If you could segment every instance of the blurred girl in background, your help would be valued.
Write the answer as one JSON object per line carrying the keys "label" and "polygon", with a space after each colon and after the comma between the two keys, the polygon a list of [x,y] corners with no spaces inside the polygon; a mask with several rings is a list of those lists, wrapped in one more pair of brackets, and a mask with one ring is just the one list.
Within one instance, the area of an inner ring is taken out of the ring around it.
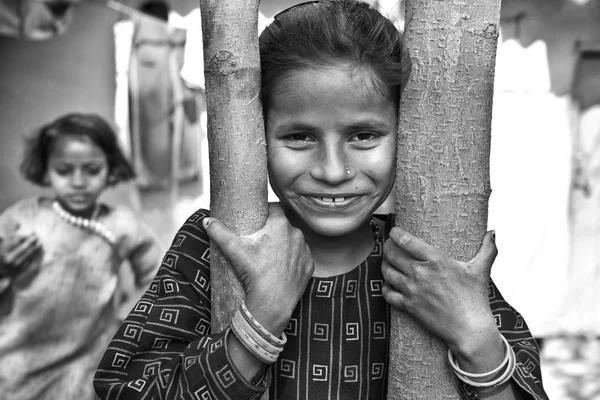
{"label": "blurred girl in background", "polygon": [[132,168],[121,152],[114,131],[105,120],[95,114],[67,114],[42,127],[28,140],[20,169],[25,179],[39,186],[51,188],[53,195],[29,198],[19,201],[0,214],[0,391],[4,400],[54,399],[69,400],[93,399],[92,377],[101,355],[118,324],[120,278],[119,271],[123,261],[129,261],[137,289],[144,290],[153,278],[160,261],[162,250],[150,229],[138,221],[132,212],[124,208],[114,208],[98,202],[98,198],[106,188],[135,177]]}

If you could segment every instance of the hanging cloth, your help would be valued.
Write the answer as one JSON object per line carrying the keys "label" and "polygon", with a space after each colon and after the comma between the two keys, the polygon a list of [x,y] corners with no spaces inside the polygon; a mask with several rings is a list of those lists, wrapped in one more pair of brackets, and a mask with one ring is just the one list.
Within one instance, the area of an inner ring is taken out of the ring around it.
{"label": "hanging cloth", "polygon": [[600,105],[600,44],[597,44],[595,49],[588,49],[581,51],[576,64],[571,96],[578,105],[582,112],[596,105]]}
{"label": "hanging cloth", "polygon": [[67,29],[71,22],[74,14],[75,5],[82,0],[0,0],[0,34],[16,37],[28,40],[45,40],[64,33]]}
{"label": "hanging cloth", "polygon": [[187,86],[181,76],[183,61],[183,52],[186,41],[186,31],[171,26],[156,19],[137,16],[132,19],[133,23],[132,41],[127,72],[128,87],[129,131],[129,143],[134,168],[138,177],[138,184],[143,189],[165,189],[174,184],[196,179],[200,171],[199,154],[200,132],[197,97],[198,93]]}

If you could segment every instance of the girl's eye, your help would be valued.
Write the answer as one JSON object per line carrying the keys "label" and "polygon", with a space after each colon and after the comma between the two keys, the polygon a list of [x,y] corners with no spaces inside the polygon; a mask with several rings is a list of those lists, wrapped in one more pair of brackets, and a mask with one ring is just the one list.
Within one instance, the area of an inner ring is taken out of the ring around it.
{"label": "girl's eye", "polygon": [[72,169],[71,168],[63,167],[57,167],[59,168],[54,168],[55,172],[59,175],[61,176],[65,176],[71,173],[72,171]]}
{"label": "girl's eye", "polygon": [[349,140],[355,142],[360,142],[371,141],[377,138],[377,135],[373,133],[369,132],[361,132],[351,136],[353,137]]}
{"label": "girl's eye", "polygon": [[287,146],[293,149],[304,149],[310,147],[315,141],[314,137],[310,135],[302,133],[295,133],[287,135],[283,138]]}
{"label": "girl's eye", "polygon": [[288,140],[297,142],[301,142],[312,141],[312,139],[309,135],[300,133],[294,133],[296,134],[291,134],[286,137]]}
{"label": "girl's eye", "polygon": [[87,167],[86,170],[87,173],[91,175],[97,175],[101,172],[102,168],[100,167]]}

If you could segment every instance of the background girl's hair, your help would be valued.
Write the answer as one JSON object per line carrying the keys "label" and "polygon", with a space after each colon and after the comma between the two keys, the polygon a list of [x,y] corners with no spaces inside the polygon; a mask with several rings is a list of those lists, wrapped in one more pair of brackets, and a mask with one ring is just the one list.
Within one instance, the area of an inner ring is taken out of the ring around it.
{"label": "background girl's hair", "polygon": [[135,174],[130,164],[125,157],[118,143],[117,137],[111,125],[101,117],[95,114],[70,113],[62,116],[34,131],[32,137],[25,137],[25,151],[23,159],[20,165],[20,172],[25,179],[40,186],[49,186],[45,179],[47,171],[49,155],[57,138],[62,135],[85,136],[102,149],[108,159],[109,177],[108,184],[112,185],[135,178]]}
{"label": "background girl's hair", "polygon": [[268,110],[274,87],[281,83],[286,74],[303,68],[328,67],[337,64],[346,64],[352,68],[370,68],[375,72],[372,77],[373,88],[380,93],[393,95],[397,100],[409,77],[411,65],[408,53],[402,46],[402,35],[393,23],[366,3],[355,0],[324,0],[293,7],[278,14],[273,21],[262,33],[259,41],[262,75],[261,97],[265,114]]}

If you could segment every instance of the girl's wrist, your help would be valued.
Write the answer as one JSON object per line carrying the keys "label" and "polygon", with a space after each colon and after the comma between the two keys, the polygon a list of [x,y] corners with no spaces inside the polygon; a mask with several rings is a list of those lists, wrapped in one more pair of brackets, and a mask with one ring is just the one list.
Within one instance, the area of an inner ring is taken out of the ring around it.
{"label": "girl's wrist", "polygon": [[449,346],[450,350],[455,357],[458,364],[464,371],[475,373],[480,373],[492,370],[502,362],[505,356],[505,346],[499,331],[495,326],[493,332],[481,332],[477,335],[473,335],[459,346]]}
{"label": "girl's wrist", "polygon": [[504,356],[501,362],[495,368],[482,372],[474,372],[463,369],[457,362],[457,361],[449,348],[448,353],[448,361],[456,377],[468,385],[478,390],[493,390],[508,383],[513,377],[517,364],[516,355],[506,338],[502,335],[500,335],[504,348]]}
{"label": "girl's wrist", "polygon": [[270,298],[255,296],[249,292],[245,299],[245,303],[248,310],[260,324],[275,336],[280,337],[288,323],[295,306],[288,305],[284,300],[280,302]]}

